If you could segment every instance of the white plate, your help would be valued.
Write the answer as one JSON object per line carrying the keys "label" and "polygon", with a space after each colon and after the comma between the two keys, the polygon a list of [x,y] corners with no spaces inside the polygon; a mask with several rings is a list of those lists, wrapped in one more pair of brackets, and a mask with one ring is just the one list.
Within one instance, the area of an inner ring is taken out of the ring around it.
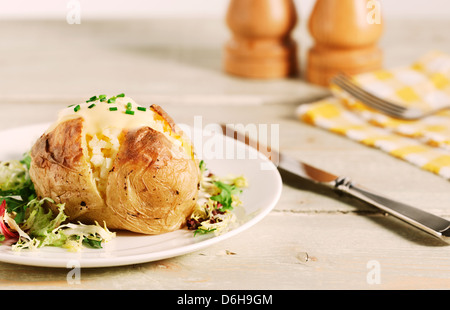
{"label": "white plate", "polygon": [[[210,170],[218,175],[236,174],[245,176],[249,182],[249,187],[244,190],[241,197],[244,207],[236,210],[237,222],[229,231],[217,236],[210,234],[194,237],[192,231],[184,229],[165,234],[152,236],[123,232],[118,233],[116,238],[105,244],[102,249],[93,249],[85,248],[81,251],[76,253],[70,252],[60,248],[44,247],[34,251],[23,250],[19,252],[12,251],[10,247],[5,245],[0,245],[0,261],[11,263],[36,266],[71,268],[76,265],[83,268],[116,266],[148,262],[176,256],[192,252],[204,248],[235,235],[254,225],[270,212],[279,200],[281,194],[282,184],[280,175],[275,166],[262,154],[240,142],[224,136],[191,128],[193,141],[197,151],[201,150],[201,155]],[[33,143],[45,130],[49,124],[39,124],[29,126],[0,131],[0,160],[17,159],[21,158],[22,154],[30,149]],[[234,149],[234,153],[242,155],[238,159],[232,154],[225,154],[226,147]],[[191,127],[182,127],[186,130]]]}

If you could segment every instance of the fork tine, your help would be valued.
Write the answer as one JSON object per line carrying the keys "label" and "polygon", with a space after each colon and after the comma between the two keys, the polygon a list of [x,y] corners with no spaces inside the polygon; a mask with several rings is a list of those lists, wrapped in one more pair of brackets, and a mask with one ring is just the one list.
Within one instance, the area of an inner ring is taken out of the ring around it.
{"label": "fork tine", "polygon": [[347,92],[363,103],[375,109],[383,112],[392,116],[400,117],[402,113],[406,110],[406,108],[399,106],[391,104],[391,103],[376,97],[361,88],[340,75],[333,79],[333,82]]}
{"label": "fork tine", "polygon": [[412,107],[405,107],[383,99],[376,96],[365,90],[354,82],[353,82],[351,77],[342,73],[335,76],[331,81],[342,89],[367,106],[379,111],[383,112],[383,113],[395,118],[411,120],[417,120],[434,114],[450,108],[450,104],[444,105],[438,108],[432,109],[425,111]]}
{"label": "fork tine", "polygon": [[341,82],[336,82],[336,84],[355,98],[360,101],[365,105],[383,113],[396,118],[401,117],[401,112],[394,110],[388,109],[390,108],[379,104],[379,102],[374,101],[356,92],[356,94],[353,89],[349,89],[347,85],[345,84],[341,85]]}
{"label": "fork tine", "polygon": [[336,77],[336,80],[340,80],[350,88],[359,93],[363,96],[374,101],[379,104],[384,106],[389,109],[400,111],[405,111],[406,109],[405,107],[398,105],[378,97],[359,86],[354,82],[351,79],[351,78],[344,75],[340,75]]}
{"label": "fork tine", "polygon": [[400,111],[405,111],[407,108],[403,106],[399,105],[393,103],[378,97],[369,92],[365,90],[361,87],[351,80],[351,78],[343,74],[341,74],[336,77],[341,80],[347,85],[356,91],[369,98],[386,107],[387,108]]}

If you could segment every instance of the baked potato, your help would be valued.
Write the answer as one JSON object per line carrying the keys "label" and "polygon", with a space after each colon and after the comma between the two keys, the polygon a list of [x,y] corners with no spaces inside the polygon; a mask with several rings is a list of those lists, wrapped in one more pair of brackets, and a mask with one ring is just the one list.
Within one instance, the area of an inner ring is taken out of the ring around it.
{"label": "baked potato", "polygon": [[70,107],[61,111],[58,120],[36,141],[31,150],[30,176],[38,196],[51,198],[55,203],[48,206],[57,213],[56,204],[65,203],[65,211],[70,221],[74,222],[106,224],[109,229],[124,230],[147,234],[158,234],[173,231],[183,227],[195,207],[198,197],[200,172],[191,142],[163,109],[155,104],[146,109],[139,106],[131,99],[122,94],[108,99],[104,96],[94,97],[82,104]]}

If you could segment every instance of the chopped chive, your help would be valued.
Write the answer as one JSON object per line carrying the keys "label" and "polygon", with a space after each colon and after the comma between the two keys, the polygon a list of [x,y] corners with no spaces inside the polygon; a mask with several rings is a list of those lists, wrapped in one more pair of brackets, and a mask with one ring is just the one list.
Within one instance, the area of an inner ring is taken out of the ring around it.
{"label": "chopped chive", "polygon": [[125,97],[125,95],[126,94],[122,93],[116,96],[117,97]]}
{"label": "chopped chive", "polygon": [[137,110],[142,111],[146,111],[146,108],[144,107],[137,107]]}
{"label": "chopped chive", "polygon": [[92,105],[88,106],[89,109],[93,108],[94,106],[95,108],[95,104],[90,104]]}
{"label": "chopped chive", "polygon": [[100,98],[100,102],[106,102],[108,100],[106,98],[102,98],[101,100]]}
{"label": "chopped chive", "polygon": [[87,103],[98,100],[97,96],[93,96],[88,100],[85,102]]}
{"label": "chopped chive", "polygon": [[109,98],[107,102],[110,103],[115,103],[116,97],[111,97],[110,100]]}
{"label": "chopped chive", "polygon": [[70,105],[67,107],[72,107],[76,105],[74,104]]}
{"label": "chopped chive", "polygon": [[74,109],[75,112],[78,112],[80,109],[81,108],[80,105],[77,105]]}
{"label": "chopped chive", "polygon": [[132,109],[132,105],[131,102],[128,102],[126,106],[127,111],[128,110],[131,110]]}
{"label": "chopped chive", "polygon": [[101,99],[99,100],[106,99],[106,95],[102,94],[104,95],[99,95],[99,97],[97,98]]}
{"label": "chopped chive", "polygon": [[126,110],[125,113],[130,115],[134,115],[135,112],[131,110]]}
{"label": "chopped chive", "polygon": [[117,111],[117,107],[110,107],[109,110],[112,111]]}

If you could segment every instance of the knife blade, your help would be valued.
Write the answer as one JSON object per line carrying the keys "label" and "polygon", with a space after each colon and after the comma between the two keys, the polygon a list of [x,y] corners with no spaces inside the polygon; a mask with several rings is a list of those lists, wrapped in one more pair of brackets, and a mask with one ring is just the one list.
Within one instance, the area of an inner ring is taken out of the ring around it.
{"label": "knife blade", "polygon": [[249,146],[255,148],[273,162],[277,167],[303,179],[343,192],[368,203],[387,213],[392,215],[416,227],[445,242],[450,244],[450,221],[412,206],[394,200],[384,196],[353,181],[349,177],[341,176],[325,171],[274,150],[267,146],[260,145],[259,142],[236,130],[233,127],[223,124],[221,125],[224,135],[244,143]]}

